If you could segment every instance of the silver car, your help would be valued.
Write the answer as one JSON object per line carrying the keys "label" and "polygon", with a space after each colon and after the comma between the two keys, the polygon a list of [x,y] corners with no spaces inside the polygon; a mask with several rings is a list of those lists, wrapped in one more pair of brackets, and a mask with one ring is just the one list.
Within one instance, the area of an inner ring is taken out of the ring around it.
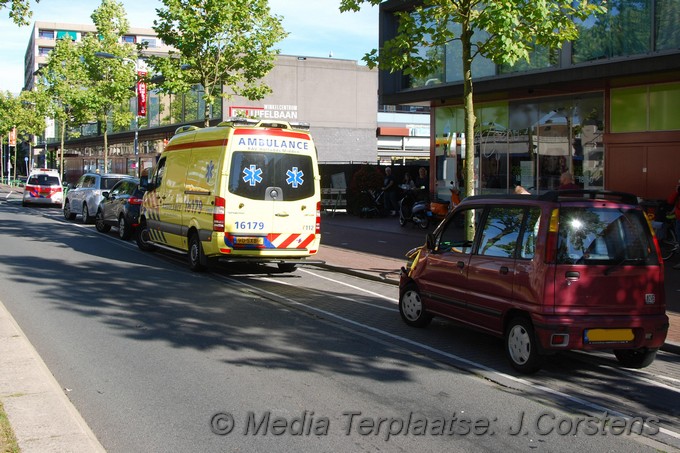
{"label": "silver car", "polygon": [[79,178],[76,184],[69,189],[65,196],[63,208],[64,216],[67,220],[74,220],[79,213],[82,217],[83,223],[89,223],[93,221],[99,205],[103,198],[102,191],[109,191],[119,180],[131,177],[125,174],[108,174],[86,173]]}

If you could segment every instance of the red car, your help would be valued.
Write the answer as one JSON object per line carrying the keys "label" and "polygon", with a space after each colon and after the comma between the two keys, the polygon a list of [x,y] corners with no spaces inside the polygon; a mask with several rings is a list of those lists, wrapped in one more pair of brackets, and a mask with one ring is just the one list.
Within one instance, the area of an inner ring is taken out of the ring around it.
{"label": "red car", "polygon": [[434,316],[445,317],[505,339],[505,350],[511,365],[520,372],[530,373],[540,369],[542,355],[561,350],[612,350],[622,366],[640,368],[650,364],[666,338],[669,322],[665,312],[664,269],[657,241],[635,196],[626,193],[580,191],[552,191],[542,195],[475,196],[467,198],[449,214],[428,238],[425,246],[413,252],[411,266],[402,270],[399,306],[401,317],[409,325],[424,328]]}

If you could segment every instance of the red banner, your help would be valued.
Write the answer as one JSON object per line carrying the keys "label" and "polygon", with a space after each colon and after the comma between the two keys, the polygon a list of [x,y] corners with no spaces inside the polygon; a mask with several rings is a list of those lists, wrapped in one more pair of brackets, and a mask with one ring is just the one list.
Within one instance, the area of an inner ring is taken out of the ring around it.
{"label": "red banner", "polygon": [[147,110],[147,88],[146,84],[143,80],[147,72],[140,71],[138,72],[139,80],[137,86],[137,116],[146,116]]}
{"label": "red banner", "polygon": [[10,131],[8,139],[9,143],[9,146],[13,146],[16,147],[17,137],[17,133],[16,128],[14,128]]}

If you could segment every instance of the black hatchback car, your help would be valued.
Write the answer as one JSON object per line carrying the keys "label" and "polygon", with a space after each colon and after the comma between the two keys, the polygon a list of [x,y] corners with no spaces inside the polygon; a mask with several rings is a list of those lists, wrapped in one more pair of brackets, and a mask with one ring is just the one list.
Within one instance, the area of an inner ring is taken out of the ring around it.
{"label": "black hatchback car", "polygon": [[96,213],[95,222],[96,229],[103,233],[108,232],[112,226],[118,228],[119,237],[124,240],[130,239],[138,223],[140,208],[145,190],[140,186],[138,178],[125,178],[116,183],[109,191],[102,192],[103,198],[99,205]]}

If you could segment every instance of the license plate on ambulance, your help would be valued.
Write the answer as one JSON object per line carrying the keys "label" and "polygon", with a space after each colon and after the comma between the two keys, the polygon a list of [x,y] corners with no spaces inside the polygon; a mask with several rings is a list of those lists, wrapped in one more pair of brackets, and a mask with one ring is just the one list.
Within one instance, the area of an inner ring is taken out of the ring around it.
{"label": "license plate on ambulance", "polygon": [[262,237],[235,237],[235,244],[238,245],[263,245],[264,242]]}
{"label": "license plate on ambulance", "polygon": [[587,329],[584,333],[584,342],[592,344],[595,343],[626,343],[634,341],[634,334],[632,329]]}

